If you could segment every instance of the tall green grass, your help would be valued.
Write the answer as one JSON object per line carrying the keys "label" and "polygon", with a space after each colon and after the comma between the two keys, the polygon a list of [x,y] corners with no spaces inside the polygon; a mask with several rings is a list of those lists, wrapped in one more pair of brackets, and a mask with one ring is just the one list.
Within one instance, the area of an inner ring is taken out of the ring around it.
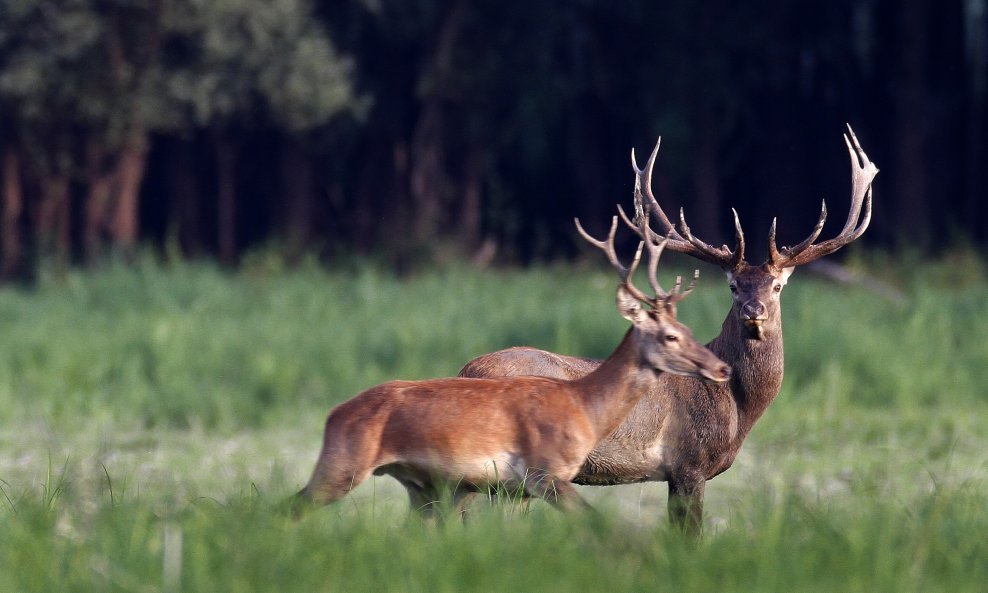
{"label": "tall green grass", "polygon": [[[528,512],[510,504],[478,509],[471,522],[431,526],[408,519],[403,491],[386,478],[371,480],[340,504],[293,524],[273,509],[307,478],[320,444],[322,418],[332,405],[384,380],[452,375],[471,357],[505,346],[527,344],[573,354],[605,357],[627,327],[614,310],[612,272],[575,266],[479,271],[461,265],[400,279],[368,265],[330,272],[314,266],[287,272],[254,267],[233,275],[206,264],[115,266],[44,282],[34,289],[0,288],[0,591],[464,591],[510,587],[517,590],[864,591],[981,591],[988,578],[987,434],[988,279],[977,261],[962,253],[938,262],[863,260],[852,265],[897,285],[906,299],[893,304],[860,287],[834,285],[800,269],[783,294],[786,376],[782,392],[755,428],[733,468],[707,485],[706,538],[700,543],[685,541],[665,525],[663,484],[580,490],[601,511],[599,517],[563,516],[536,502]],[[698,290],[680,306],[680,316],[704,341],[716,335],[731,300],[719,271],[705,270]]]}
{"label": "tall green grass", "polygon": [[465,525],[453,522],[438,526],[407,519],[392,519],[330,511],[295,525],[249,497],[225,506],[202,500],[166,517],[140,501],[101,506],[86,515],[24,502],[0,520],[4,537],[0,539],[0,590],[13,591],[408,591],[564,590],[740,592],[761,591],[949,591],[958,593],[982,591],[988,575],[988,541],[983,536],[988,524],[981,494],[959,491],[934,495],[910,510],[878,499],[864,499],[855,505],[826,503],[789,495],[779,500],[755,497],[735,510],[732,525],[696,544],[667,529],[646,530],[614,515],[603,519],[563,516],[543,508],[507,518],[497,510],[481,512]]}

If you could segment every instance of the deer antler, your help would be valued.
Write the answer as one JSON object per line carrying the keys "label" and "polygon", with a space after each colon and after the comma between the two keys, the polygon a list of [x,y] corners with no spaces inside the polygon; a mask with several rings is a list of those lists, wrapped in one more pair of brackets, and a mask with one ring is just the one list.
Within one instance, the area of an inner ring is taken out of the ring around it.
{"label": "deer antler", "polygon": [[[626,267],[621,264],[616,254],[614,243],[618,222],[618,216],[612,217],[612,223],[606,240],[595,239],[584,230],[578,218],[573,219],[578,231],[586,241],[605,252],[609,262],[617,271],[622,283],[633,297],[655,308],[680,301],[692,291],[699,276],[699,270],[695,270],[694,276],[690,285],[685,291],[681,290],[682,278],[678,276],[672,292],[666,292],[659,283],[657,277],[657,268],[662,252],[670,240],[669,236],[661,238],[657,241],[653,240],[654,233],[649,229],[647,215],[643,215],[641,207],[637,208],[639,224],[635,225],[631,224],[619,206],[619,211],[624,219],[641,238],[631,265]],[[650,285],[655,293],[655,297],[649,297],[634,285],[631,280],[636,270],[644,247],[647,247],[649,258],[647,273]]]}
{"label": "deer antler", "polygon": [[[663,292],[657,280],[657,264],[662,251],[666,247],[673,241],[672,235],[679,236],[674,229],[669,229],[665,237],[657,235],[650,227],[648,214],[644,209],[643,203],[640,192],[636,192],[634,204],[635,208],[635,216],[634,221],[628,217],[621,206],[617,206],[619,214],[625,224],[639,236],[648,248],[650,257],[648,271],[649,281],[656,293]],[[677,276],[673,290],[665,296],[668,302],[679,302],[695,288],[699,275],[699,270],[695,270],[691,283],[685,291],[681,291],[682,285],[682,277]]]}
{"label": "deer antler", "polygon": [[[879,170],[869,159],[857,139],[850,125],[844,137],[851,158],[852,172],[852,199],[847,221],[838,236],[818,244],[813,244],[821,233],[827,216],[826,203],[822,204],[819,218],[809,236],[796,246],[779,248],[776,244],[776,220],[773,219],[769,234],[769,256],[766,263],[776,268],[792,267],[808,263],[833,252],[855,240],[866,230],[870,222],[872,207],[872,182]],[[661,232],[668,237],[667,248],[719,266],[724,269],[736,270],[744,260],[745,239],[736,210],[732,209],[736,236],[736,245],[733,251],[726,246],[716,248],[693,236],[686,221],[684,211],[680,209],[679,228],[678,232],[655,198],[651,190],[652,172],[661,141],[660,137],[648,160],[644,169],[638,167],[634,150],[632,150],[632,162],[636,175],[634,199],[637,211],[642,210],[645,199],[656,218]],[[621,212],[626,224],[636,230],[641,215],[636,212],[636,220],[634,224]],[[657,241],[660,236],[646,227],[647,231],[643,236]]]}
{"label": "deer antler", "polygon": [[[651,210],[655,215],[659,225],[659,232],[665,234],[669,240],[667,244],[668,248],[719,266],[725,269],[735,269],[744,259],[744,235],[736,212],[733,213],[736,233],[736,248],[732,251],[725,245],[718,249],[693,236],[685,219],[685,212],[680,209],[679,228],[678,232],[653,195],[651,188],[652,173],[661,142],[660,136],[643,170],[637,166],[634,148],[631,152],[632,164],[636,174],[635,187],[635,198],[636,211],[646,198]],[[648,231],[653,239],[660,237],[661,235]]]}
{"label": "deer antler", "polygon": [[[844,137],[851,161],[852,195],[848,218],[838,236],[818,244],[813,244],[821,233],[827,214],[826,203],[822,204],[820,216],[810,235],[796,246],[777,249],[775,239],[775,221],[773,221],[769,235],[769,258],[767,263],[777,268],[792,267],[806,264],[835,251],[855,240],[866,230],[870,223],[872,208],[872,183],[879,170],[862,149],[851,127],[847,124],[848,132]],[[862,204],[865,210],[862,215]]]}

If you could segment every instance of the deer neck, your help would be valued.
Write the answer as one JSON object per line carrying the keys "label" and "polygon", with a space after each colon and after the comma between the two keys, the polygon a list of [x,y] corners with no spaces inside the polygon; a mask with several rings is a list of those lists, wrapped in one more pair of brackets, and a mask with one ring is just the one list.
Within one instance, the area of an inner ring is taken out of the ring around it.
{"label": "deer neck", "polygon": [[604,438],[620,425],[650,386],[655,383],[660,371],[654,369],[643,361],[637,343],[638,338],[634,326],[628,331],[615,351],[595,369],[588,374],[571,382],[578,392],[599,439]]}
{"label": "deer neck", "polygon": [[738,414],[738,436],[743,439],[778,394],[783,380],[784,358],[781,314],[775,316],[771,326],[765,327],[762,339],[753,339],[732,308],[722,327],[722,333],[708,345],[709,349],[732,367],[732,375],[727,387],[736,403]]}

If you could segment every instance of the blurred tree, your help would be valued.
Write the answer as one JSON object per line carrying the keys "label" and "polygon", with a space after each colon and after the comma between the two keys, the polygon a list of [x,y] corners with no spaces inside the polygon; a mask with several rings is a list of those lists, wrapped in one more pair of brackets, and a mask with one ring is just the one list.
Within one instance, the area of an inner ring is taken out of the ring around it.
{"label": "blurred tree", "polygon": [[349,81],[353,62],[337,55],[324,30],[312,19],[311,6],[304,0],[178,0],[169,4],[166,16],[169,28],[165,91],[191,127],[208,129],[215,150],[218,248],[221,260],[231,264],[237,254],[236,169],[240,134],[253,127],[273,125],[289,137],[281,167],[285,186],[293,189],[280,195],[288,204],[275,204],[277,211],[291,211],[287,221],[289,239],[299,249],[310,239],[315,188],[311,182],[311,160],[299,157],[304,133],[345,111],[361,113],[367,100],[356,96]]}
{"label": "blurred tree", "polygon": [[489,258],[494,244],[502,261],[525,261],[570,255],[577,249],[570,221],[577,214],[597,233],[633,187],[627,149],[635,145],[641,161],[660,133],[665,143],[655,171],[654,190],[671,213],[683,206],[695,231],[711,242],[731,242],[730,206],[737,208],[757,250],[772,218],[778,215],[780,243],[799,241],[813,224],[821,196],[838,212],[848,184],[838,129],[849,120],[883,170],[869,242],[936,237],[953,230],[982,242],[988,238],[984,200],[986,18],[985,0],[911,0],[908,12],[885,0],[755,0],[744,4],[638,0],[510,3],[460,0],[346,0],[314,4],[307,0],[7,0],[0,13],[0,167],[2,200],[0,273],[8,276],[37,253],[96,258],[110,246],[129,251],[137,241],[177,242],[187,254],[213,249],[228,263],[244,250],[273,240],[292,256],[324,245],[329,253],[378,251],[397,264],[454,257]]}
{"label": "blurred tree", "polygon": [[[218,2],[145,0],[19,0],[0,10],[0,105],[13,116],[5,127],[4,160],[4,265],[6,270],[19,256],[18,220],[26,192],[18,180],[23,172],[39,190],[32,207],[35,240],[41,252],[55,252],[61,262],[68,260],[72,235],[71,193],[75,182],[85,186],[81,238],[88,260],[97,258],[107,237],[115,248],[130,251],[139,237],[139,200],[152,133],[190,134],[201,128],[212,130],[218,184],[216,189],[220,254],[226,262],[235,259],[236,131],[265,123],[294,136],[321,124],[344,109],[358,110],[362,102],[354,97],[348,81],[351,62],[336,55],[324,31],[311,18],[311,7],[303,0],[230,0]],[[312,194],[288,197],[291,204],[312,204]],[[309,220],[303,205],[295,220],[304,225]],[[306,160],[285,175],[299,175],[297,167],[310,166]]]}
{"label": "blurred tree", "polygon": [[38,186],[38,198],[33,200],[34,240],[39,253],[54,252],[61,263],[68,261],[72,234],[71,186],[81,181],[86,187],[82,240],[89,258],[97,256],[104,236],[109,236],[115,246],[129,252],[138,240],[137,206],[146,163],[149,130],[159,124],[158,95],[154,93],[161,25],[160,4],[157,0],[139,1],[25,0],[11,3],[2,14],[4,58],[0,67],[0,95],[6,107],[14,113],[14,127],[8,138],[8,148],[27,158],[15,158],[30,181],[29,187]]}
{"label": "blurred tree", "polygon": [[[68,192],[71,175],[72,145],[77,123],[72,115],[87,106],[84,91],[87,84],[86,76],[76,67],[98,44],[98,32],[94,26],[94,14],[74,2],[56,4],[28,0],[8,4],[0,15],[0,104],[9,115],[5,118],[4,199],[5,271],[11,272],[24,250],[17,242],[20,238],[18,217],[27,210],[33,225],[32,233],[37,249],[57,253],[60,260],[67,263],[70,238],[68,224],[69,215]],[[29,191],[36,199],[24,200]]]}

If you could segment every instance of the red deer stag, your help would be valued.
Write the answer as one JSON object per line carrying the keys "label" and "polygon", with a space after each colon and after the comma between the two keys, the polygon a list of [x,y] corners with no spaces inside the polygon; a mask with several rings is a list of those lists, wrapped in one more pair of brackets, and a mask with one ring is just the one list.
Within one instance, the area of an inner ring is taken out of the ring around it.
{"label": "red deer stag", "polygon": [[[456,378],[390,382],[369,389],[331,410],[326,422],[322,449],[310,481],[290,503],[296,517],[307,507],[337,501],[371,475],[393,475],[408,491],[412,507],[430,516],[439,492],[451,492],[456,505],[471,493],[501,484],[509,488],[520,488],[528,496],[543,497],[559,509],[586,506],[571,483],[593,447],[618,426],[637,401],[654,384],[661,371],[717,381],[727,381],[731,369],[694,339],[689,329],[677,321],[675,306],[694,286],[682,291],[679,279],[671,292],[664,292],[655,277],[658,261],[667,238],[657,242],[648,237],[647,219],[637,231],[645,238],[628,269],[622,266],[615,253],[614,238],[618,222],[615,215],[607,241],[594,240],[577,225],[583,237],[605,252],[622,279],[617,291],[617,310],[633,324],[613,354],[592,372],[574,381],[529,376],[487,379]],[[644,244],[649,254],[648,277],[656,296],[649,297],[630,282],[639,262]]]}
{"label": "red deer stag", "polygon": [[[871,215],[871,184],[878,170],[863,151],[849,126],[845,138],[852,164],[852,196],[848,219],[837,237],[815,244],[826,219],[825,202],[816,226],[805,240],[792,247],[777,248],[774,220],[768,238],[769,257],[764,263],[755,267],[744,260],[744,236],[735,211],[736,246],[715,248],[692,235],[681,210],[678,233],[651,192],[651,174],[659,146],[658,142],[643,171],[631,155],[636,175],[635,194],[637,217],[643,219],[642,202],[646,199],[658,222],[658,233],[668,235],[667,248],[719,266],[726,272],[733,301],[720,334],[706,346],[732,367],[732,378],[728,383],[714,384],[682,376],[662,375],[616,430],[595,447],[573,481],[581,485],[608,485],[667,480],[669,486],[668,511],[671,523],[696,536],[702,529],[702,506],[705,483],[730,467],[750,430],[778,394],[783,378],[783,337],[781,324],[780,293],[794,269],[835,251],[858,238],[867,228]],[[599,362],[522,347],[499,351],[473,359],[458,373],[464,377],[487,377],[534,374],[572,380],[594,370]]]}

